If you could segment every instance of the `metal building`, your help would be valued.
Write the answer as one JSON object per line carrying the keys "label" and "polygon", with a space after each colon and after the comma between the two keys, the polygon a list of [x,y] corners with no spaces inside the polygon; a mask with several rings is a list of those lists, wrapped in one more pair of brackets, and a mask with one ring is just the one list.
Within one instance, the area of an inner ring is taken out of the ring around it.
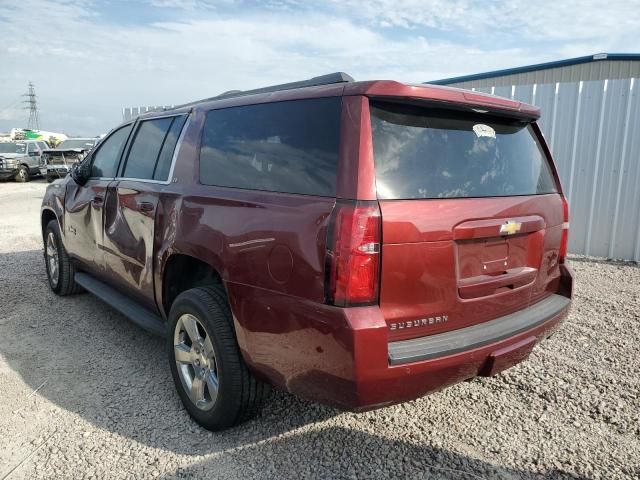
{"label": "metal building", "polygon": [[122,110],[122,117],[123,121],[127,121],[149,112],[156,112],[161,111],[167,109],[173,108],[173,105],[167,105],[163,106],[150,106],[128,107],[124,107]]}
{"label": "metal building", "polygon": [[489,93],[534,104],[542,109],[540,125],[551,147],[570,206],[570,252],[619,259],[640,261],[640,98],[637,93],[640,74],[640,54],[602,54],[434,81],[428,83],[451,86]]}

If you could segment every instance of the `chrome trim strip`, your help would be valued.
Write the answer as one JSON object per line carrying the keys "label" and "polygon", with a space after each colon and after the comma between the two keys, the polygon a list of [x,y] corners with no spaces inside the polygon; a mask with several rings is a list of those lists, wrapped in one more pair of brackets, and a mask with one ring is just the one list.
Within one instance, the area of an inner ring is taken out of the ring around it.
{"label": "chrome trim strip", "polygon": [[463,352],[505,339],[539,326],[567,309],[572,301],[568,298],[554,293],[549,297],[523,310],[486,322],[476,325],[438,334],[402,341],[390,342],[388,347],[389,365],[397,365],[432,359]]}

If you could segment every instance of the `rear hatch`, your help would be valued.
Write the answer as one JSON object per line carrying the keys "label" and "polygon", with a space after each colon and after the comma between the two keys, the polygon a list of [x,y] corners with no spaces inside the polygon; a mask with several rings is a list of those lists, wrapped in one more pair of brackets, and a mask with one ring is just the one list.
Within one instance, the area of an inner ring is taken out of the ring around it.
{"label": "rear hatch", "polygon": [[485,322],[524,308],[548,295],[559,275],[558,259],[564,218],[563,203],[549,160],[530,121],[479,110],[455,110],[371,101],[371,115],[377,190],[382,219],[380,306],[390,329],[390,341],[429,335]]}

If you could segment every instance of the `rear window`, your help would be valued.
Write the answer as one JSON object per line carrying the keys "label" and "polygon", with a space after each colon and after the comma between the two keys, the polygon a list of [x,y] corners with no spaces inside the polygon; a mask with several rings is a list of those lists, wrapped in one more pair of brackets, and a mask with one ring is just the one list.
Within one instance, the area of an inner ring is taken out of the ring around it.
{"label": "rear window", "polygon": [[377,191],[378,198],[383,199],[455,198],[529,195],[553,193],[557,191],[548,162],[530,124],[489,115],[389,104],[373,104],[371,112]]}
{"label": "rear window", "polygon": [[215,110],[208,112],[203,132],[200,160],[200,180],[202,184],[239,188],[324,196],[335,196],[339,142],[341,97],[332,97],[279,102]]}

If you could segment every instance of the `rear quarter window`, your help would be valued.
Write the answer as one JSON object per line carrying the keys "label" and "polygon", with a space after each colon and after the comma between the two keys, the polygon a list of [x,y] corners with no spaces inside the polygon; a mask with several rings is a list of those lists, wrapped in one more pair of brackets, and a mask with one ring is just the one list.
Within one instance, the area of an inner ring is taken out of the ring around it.
{"label": "rear quarter window", "polygon": [[249,189],[323,196],[335,196],[339,144],[341,97],[332,97],[279,102],[214,110],[208,112],[203,132],[200,160],[200,180],[202,184]]}
{"label": "rear quarter window", "polygon": [[186,116],[171,116],[141,121],[137,130],[129,152],[123,174],[125,178],[140,179],[150,179],[162,181],[167,181],[172,158],[179,134],[185,122]]}
{"label": "rear quarter window", "polygon": [[555,193],[557,189],[548,161],[530,124],[524,122],[488,115],[391,104],[373,103],[371,117],[378,198],[386,199],[455,198],[529,195]]}

